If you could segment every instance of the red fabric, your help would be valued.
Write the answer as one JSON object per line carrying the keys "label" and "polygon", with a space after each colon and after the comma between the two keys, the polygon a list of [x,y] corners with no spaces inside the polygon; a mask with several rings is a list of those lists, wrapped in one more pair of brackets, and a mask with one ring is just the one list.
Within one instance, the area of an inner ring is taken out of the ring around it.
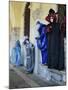
{"label": "red fabric", "polygon": [[[51,32],[52,30],[52,28],[50,24],[48,24],[47,27],[47,32]],[[49,15],[45,17],[45,20],[49,22],[50,22],[50,16]]]}
{"label": "red fabric", "polygon": [[50,16],[48,16],[44,19],[49,22],[50,22]]}
{"label": "red fabric", "polygon": [[56,14],[52,15],[49,15],[45,17],[45,20],[49,22],[50,22],[50,18],[52,17],[54,22],[55,20],[56,22]]}

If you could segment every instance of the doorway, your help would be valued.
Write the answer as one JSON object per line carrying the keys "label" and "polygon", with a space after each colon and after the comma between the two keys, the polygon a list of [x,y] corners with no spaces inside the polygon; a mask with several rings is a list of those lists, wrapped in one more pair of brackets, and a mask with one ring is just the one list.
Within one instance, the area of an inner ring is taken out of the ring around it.
{"label": "doorway", "polygon": [[29,38],[30,34],[30,10],[29,5],[30,7],[30,2],[27,2],[25,7],[24,18],[24,36],[28,36]]}

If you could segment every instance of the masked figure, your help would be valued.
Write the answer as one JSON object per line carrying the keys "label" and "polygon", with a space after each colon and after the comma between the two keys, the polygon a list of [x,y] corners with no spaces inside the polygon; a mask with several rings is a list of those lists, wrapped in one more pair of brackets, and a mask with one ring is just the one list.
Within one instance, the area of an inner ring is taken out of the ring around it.
{"label": "masked figure", "polygon": [[25,57],[27,57],[23,60],[25,60],[24,64],[25,62],[25,68],[28,73],[32,73],[34,69],[35,61],[35,48],[33,44],[31,43],[30,42],[28,38],[29,37],[27,37],[24,42],[25,48]]}
{"label": "masked figure", "polygon": [[[50,9],[49,12],[48,16],[45,18],[49,23],[47,27],[48,35],[48,68],[51,68],[60,70],[61,69],[62,70],[64,68],[60,68],[60,62],[59,64],[60,60],[59,62],[60,52],[60,24],[56,21],[59,21],[57,19],[59,18],[55,16],[57,16],[54,10],[52,9]],[[63,64],[61,59],[61,61],[62,66]]]}
{"label": "masked figure", "polygon": [[45,24],[41,23],[40,23],[38,20],[37,25],[39,25],[38,31],[39,33],[39,37],[36,37],[37,41],[37,45],[40,50],[41,50],[42,60],[42,64],[47,64],[48,55],[47,50],[47,43],[48,45],[47,38],[47,34],[46,36],[47,29]]}
{"label": "masked figure", "polygon": [[20,42],[21,41],[17,40],[15,46],[12,50],[11,61],[11,63],[17,66],[21,65],[21,47]]}

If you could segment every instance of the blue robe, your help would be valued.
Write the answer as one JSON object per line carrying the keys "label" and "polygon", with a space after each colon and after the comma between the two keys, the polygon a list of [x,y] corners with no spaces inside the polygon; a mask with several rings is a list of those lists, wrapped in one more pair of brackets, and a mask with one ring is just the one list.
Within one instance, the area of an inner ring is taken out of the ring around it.
{"label": "blue robe", "polygon": [[46,36],[47,29],[46,25],[45,25],[41,23],[40,22],[40,26],[38,30],[40,37],[38,37],[37,41],[37,45],[40,50],[41,50],[42,60],[42,64],[47,64],[48,55],[47,50],[48,41],[47,40],[47,34]]}
{"label": "blue robe", "polygon": [[12,58],[11,63],[17,66],[21,65],[21,48],[19,40],[17,40],[16,43],[15,47],[12,49],[12,53],[11,58]]}

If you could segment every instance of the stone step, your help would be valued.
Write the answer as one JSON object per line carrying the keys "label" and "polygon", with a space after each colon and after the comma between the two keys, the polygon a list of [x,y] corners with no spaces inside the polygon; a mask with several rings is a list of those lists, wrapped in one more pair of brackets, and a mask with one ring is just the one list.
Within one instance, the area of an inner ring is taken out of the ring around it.
{"label": "stone step", "polygon": [[44,78],[44,80],[53,81],[53,82],[58,84],[61,85],[65,85],[66,83],[66,71],[61,71],[54,69],[49,69],[48,66],[44,65],[39,65],[40,70],[39,68],[38,73],[38,75],[41,75],[39,76]]}
{"label": "stone step", "polygon": [[66,83],[66,72],[65,71],[61,71],[53,69],[49,69],[50,74],[51,76],[51,80],[56,82],[60,84],[62,84]]}

